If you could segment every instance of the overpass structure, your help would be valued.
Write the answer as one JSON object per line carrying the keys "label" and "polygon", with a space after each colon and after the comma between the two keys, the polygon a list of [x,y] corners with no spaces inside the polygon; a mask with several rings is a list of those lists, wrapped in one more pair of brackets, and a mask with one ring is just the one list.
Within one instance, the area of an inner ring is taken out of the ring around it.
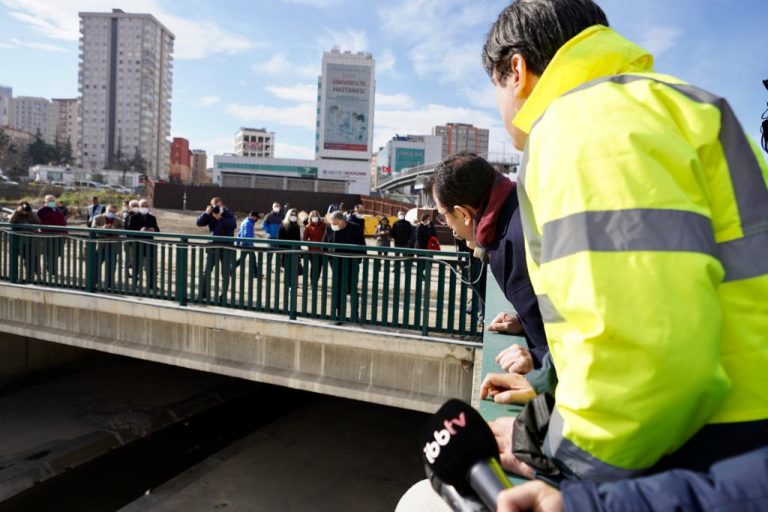
{"label": "overpass structure", "polygon": [[468,255],[411,250],[289,242],[254,241],[252,246],[236,246],[232,238],[133,232],[116,235],[113,230],[44,227],[47,233],[38,233],[39,226],[0,225],[0,332],[359,400],[428,412],[434,411],[448,398],[470,399],[481,351],[480,300],[472,284],[481,269],[469,263]]}

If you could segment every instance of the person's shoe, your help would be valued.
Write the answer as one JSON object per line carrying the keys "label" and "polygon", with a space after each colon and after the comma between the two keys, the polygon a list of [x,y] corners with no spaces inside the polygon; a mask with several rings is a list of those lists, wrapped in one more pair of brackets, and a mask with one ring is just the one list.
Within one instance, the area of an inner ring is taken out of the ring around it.
{"label": "person's shoe", "polygon": [[340,326],[344,324],[345,323],[339,320],[335,321],[334,324],[336,326]]}

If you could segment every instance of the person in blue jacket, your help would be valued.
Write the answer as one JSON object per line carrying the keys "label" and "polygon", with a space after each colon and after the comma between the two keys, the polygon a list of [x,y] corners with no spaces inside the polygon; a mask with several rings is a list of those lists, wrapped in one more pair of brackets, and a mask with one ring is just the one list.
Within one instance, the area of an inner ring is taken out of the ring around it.
{"label": "person in blue jacket", "polygon": [[[207,301],[209,299],[210,277],[214,268],[219,264],[222,281],[221,293],[217,302],[223,302],[229,286],[230,276],[234,268],[235,260],[235,250],[224,244],[211,241],[211,246],[207,251],[206,264],[200,282],[200,296]],[[214,197],[207,208],[197,219],[197,226],[208,227],[210,236],[233,237],[237,226],[235,217],[230,210],[224,206],[220,197]]]}
{"label": "person in blue jacket", "polygon": [[283,214],[281,206],[278,202],[274,202],[272,206],[272,211],[265,216],[262,226],[263,229],[267,234],[268,239],[279,239],[279,230],[283,220]]}
{"label": "person in blue jacket", "polygon": [[687,470],[675,469],[640,478],[620,480],[602,484],[584,481],[564,481],[559,491],[541,481],[532,481],[506,490],[499,494],[497,512],[513,512],[526,510],[547,511],[641,512],[662,511],[684,511],[695,512],[724,511],[755,512],[768,510],[768,447],[763,447],[744,454],[717,462],[711,466],[707,474]]}
{"label": "person in blue jacket", "polygon": [[234,244],[243,248],[240,252],[240,256],[234,266],[236,268],[241,265],[245,264],[247,258],[249,266],[246,271],[250,270],[250,277],[259,277],[260,273],[257,267],[253,240],[255,236],[255,229],[259,213],[255,210],[250,212],[248,216],[241,223],[237,236],[238,240]]}

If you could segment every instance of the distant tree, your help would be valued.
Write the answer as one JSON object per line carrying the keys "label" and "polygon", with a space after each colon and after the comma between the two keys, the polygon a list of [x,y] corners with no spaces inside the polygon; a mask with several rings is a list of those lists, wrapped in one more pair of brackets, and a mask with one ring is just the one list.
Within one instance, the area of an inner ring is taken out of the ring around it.
{"label": "distant tree", "polygon": [[65,165],[69,166],[74,165],[75,162],[71,140],[67,138],[62,146],[59,156],[60,161],[61,165]]}
{"label": "distant tree", "polygon": [[28,155],[33,165],[47,164],[55,160],[55,147],[45,142],[42,137],[40,129],[38,127],[34,140],[27,149]]}

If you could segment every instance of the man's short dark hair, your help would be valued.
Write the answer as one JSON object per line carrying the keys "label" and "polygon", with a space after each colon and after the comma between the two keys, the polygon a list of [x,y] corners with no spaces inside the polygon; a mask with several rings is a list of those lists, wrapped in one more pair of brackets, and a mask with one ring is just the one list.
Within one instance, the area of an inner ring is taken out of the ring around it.
{"label": "man's short dark hair", "polygon": [[510,71],[510,58],[517,53],[522,55],[532,73],[538,76],[542,74],[558,50],[568,41],[587,28],[598,24],[608,26],[608,22],[604,11],[592,0],[516,0],[503,10],[489,31],[482,53],[484,69],[492,79],[495,71],[499,83],[503,85]]}
{"label": "man's short dark hair", "polygon": [[250,211],[249,215],[252,217],[258,217],[259,215],[259,213],[257,211],[253,210],[254,211]]}
{"label": "man's short dark hair", "polygon": [[436,197],[442,205],[450,211],[455,206],[468,206],[476,209],[480,207],[493,185],[498,173],[489,162],[474,153],[460,152],[448,158],[438,165],[432,174],[428,182],[428,191]]}

